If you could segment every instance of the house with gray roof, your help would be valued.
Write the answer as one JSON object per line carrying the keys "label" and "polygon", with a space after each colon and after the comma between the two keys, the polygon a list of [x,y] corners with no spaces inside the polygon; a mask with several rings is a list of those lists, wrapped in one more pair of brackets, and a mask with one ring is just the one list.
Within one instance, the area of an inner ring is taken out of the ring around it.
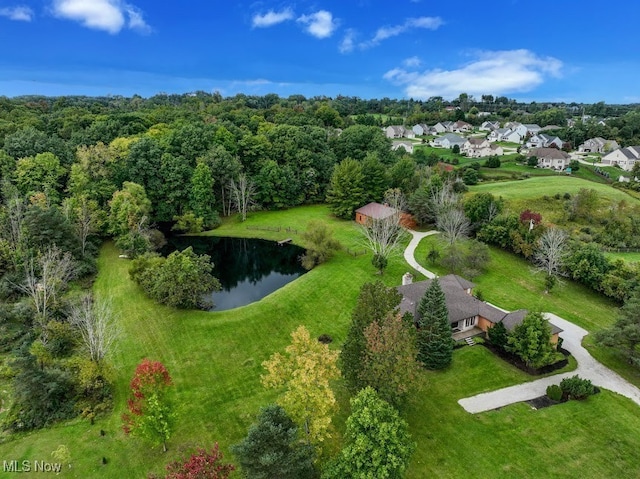
{"label": "house with gray roof", "polygon": [[416,136],[421,136],[428,135],[433,133],[432,127],[429,126],[425,124],[417,124],[412,127],[412,130]]}
{"label": "house with gray roof", "polygon": [[453,122],[449,121],[445,121],[437,123],[433,126],[433,130],[437,133],[452,132],[451,127],[452,129]]}
{"label": "house with gray roof", "polygon": [[[497,323],[502,322],[507,330],[511,331],[521,322],[529,311],[522,309],[512,312],[508,312],[480,300],[473,296],[474,284],[457,275],[451,274],[438,278],[445,300],[454,339],[461,339],[472,336],[484,334]],[[412,283],[410,274],[403,277],[403,284],[395,289],[403,296],[399,308],[401,314],[410,313],[417,325],[419,321],[418,307],[420,302],[433,280],[428,280]],[[551,327],[551,342],[555,344],[558,340],[558,334],[563,330],[549,323]]]}
{"label": "house with gray roof", "polygon": [[617,166],[626,171],[631,171],[636,163],[640,161],[640,146],[629,146],[624,148],[620,148],[613,151],[604,156],[601,161],[603,165]]}
{"label": "house with gray roof", "polygon": [[534,148],[529,153],[529,157],[533,156],[537,158],[539,168],[546,168],[558,170],[563,170],[569,166],[571,160],[569,154],[556,148]]}
{"label": "house with gray roof", "polygon": [[553,147],[550,145],[555,145],[560,150],[564,144],[564,143],[559,137],[542,133],[540,133],[530,137],[526,144],[526,148],[542,148]]}
{"label": "house with gray roof", "polygon": [[592,153],[607,153],[614,150],[619,148],[618,143],[614,140],[607,140],[601,137],[595,137],[586,140],[583,144],[579,145],[578,150],[579,152]]}
{"label": "house with gray roof", "polygon": [[461,150],[467,140],[463,137],[452,133],[449,133],[444,135],[433,140],[433,145],[451,149],[457,144]]}
{"label": "house with gray roof", "polygon": [[415,138],[415,133],[411,130],[408,129],[403,126],[399,125],[391,125],[383,129],[387,138]]}
{"label": "house with gray roof", "polygon": [[394,140],[392,143],[391,149],[394,151],[402,149],[404,149],[406,153],[413,154],[414,150],[414,145],[411,141]]}

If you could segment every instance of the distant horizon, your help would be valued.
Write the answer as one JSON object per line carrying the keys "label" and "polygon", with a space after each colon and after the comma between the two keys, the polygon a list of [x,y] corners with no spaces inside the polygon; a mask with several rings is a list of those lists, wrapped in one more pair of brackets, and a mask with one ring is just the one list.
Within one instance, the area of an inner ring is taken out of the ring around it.
{"label": "distant horizon", "polygon": [[640,3],[623,0],[607,1],[608,22],[594,22],[594,13],[603,7],[594,0],[538,1],[534,7],[521,0],[498,0],[490,5],[481,3],[433,3],[426,0],[401,0],[390,8],[386,2],[371,0],[338,3],[318,0],[241,2],[222,6],[203,0],[192,0],[184,5],[142,0],[11,0],[0,8],[0,39],[6,47],[0,62],[0,95],[9,97],[32,96],[151,97],[161,93],[178,94],[195,91],[219,92],[226,97],[275,93],[282,97],[294,95],[335,97],[339,95],[369,99],[386,98],[424,100],[437,95],[449,100],[464,92],[477,97],[483,94],[509,97],[523,103],[603,103],[619,105],[640,103],[640,59],[629,50],[636,42],[633,29],[620,28],[621,20],[640,17]]}

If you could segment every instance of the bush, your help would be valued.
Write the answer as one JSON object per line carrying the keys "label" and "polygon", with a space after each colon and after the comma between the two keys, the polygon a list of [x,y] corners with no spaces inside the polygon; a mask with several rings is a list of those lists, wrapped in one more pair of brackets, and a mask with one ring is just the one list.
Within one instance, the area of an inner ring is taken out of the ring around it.
{"label": "bush", "polygon": [[484,166],[488,168],[498,168],[501,166],[501,162],[499,158],[497,156],[493,156],[488,158],[487,159]]}
{"label": "bush", "polygon": [[591,381],[576,375],[572,377],[563,379],[560,384],[560,387],[565,395],[570,399],[582,400],[595,393],[595,389]]}
{"label": "bush", "polygon": [[561,387],[558,385],[554,384],[549,386],[548,386],[546,390],[546,394],[548,398],[554,401],[561,401],[563,396],[563,391]]}

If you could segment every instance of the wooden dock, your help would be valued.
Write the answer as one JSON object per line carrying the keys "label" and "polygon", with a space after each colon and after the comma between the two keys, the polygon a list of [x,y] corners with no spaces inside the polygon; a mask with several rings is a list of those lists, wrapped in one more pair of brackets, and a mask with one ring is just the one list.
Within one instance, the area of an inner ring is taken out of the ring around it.
{"label": "wooden dock", "polygon": [[291,238],[287,238],[279,241],[277,241],[277,244],[281,246],[282,245],[287,244],[292,242],[292,240]]}

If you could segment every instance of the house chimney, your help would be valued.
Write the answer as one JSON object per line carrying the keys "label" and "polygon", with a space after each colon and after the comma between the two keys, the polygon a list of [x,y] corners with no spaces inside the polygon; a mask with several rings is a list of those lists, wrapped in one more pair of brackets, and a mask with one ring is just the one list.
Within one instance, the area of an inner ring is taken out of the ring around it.
{"label": "house chimney", "polygon": [[402,278],[402,285],[407,285],[412,284],[413,279],[413,275],[410,273],[408,272],[404,274]]}

